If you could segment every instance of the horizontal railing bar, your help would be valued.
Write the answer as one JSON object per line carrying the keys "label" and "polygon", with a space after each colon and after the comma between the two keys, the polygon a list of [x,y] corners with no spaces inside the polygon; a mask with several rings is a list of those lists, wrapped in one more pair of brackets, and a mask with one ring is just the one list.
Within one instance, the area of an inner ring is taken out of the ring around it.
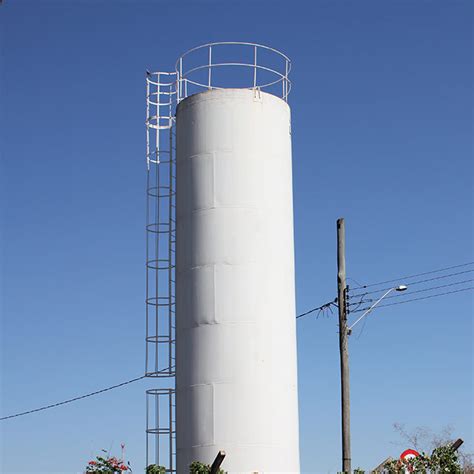
{"label": "horizontal railing bar", "polygon": [[[208,64],[197,66],[182,73],[180,80],[186,80],[188,75],[199,70],[207,69],[216,67],[233,66],[241,66],[259,69],[265,70],[269,72],[273,73],[277,75],[282,79],[288,76],[279,72],[271,68],[257,64],[249,63],[227,62],[229,63],[222,63]],[[257,84],[255,87],[264,87]]]}
{"label": "horizontal railing bar", "polygon": [[[160,88],[160,90],[156,90],[146,95],[146,99],[154,98],[155,96],[158,97],[161,95],[171,96],[177,94],[177,90],[172,90],[170,86],[170,90],[167,91]],[[173,85],[174,86],[176,85],[176,81]]]}
{"label": "horizontal railing bar", "polygon": [[156,343],[160,344],[164,344],[164,343],[168,344],[172,344],[173,339],[169,336],[164,335],[162,336],[158,335],[156,336],[148,336],[146,339],[147,342],[156,344]]}
{"label": "horizontal railing bar", "polygon": [[200,49],[223,45],[233,45],[248,46],[260,48],[268,50],[273,52],[281,56],[287,60],[291,64],[290,58],[280,51],[277,50],[268,46],[256,43],[244,42],[212,42],[214,43],[209,43],[195,47],[187,51],[181,55],[178,59],[176,63],[176,72],[178,72],[178,66],[181,60],[186,56],[195,51]]}
{"label": "horizontal railing bar", "polygon": [[[291,81],[286,78],[282,77],[277,80],[273,82],[268,83],[259,85],[255,87],[251,86],[247,87],[242,87],[242,89],[252,90],[259,89],[264,89],[281,82],[286,81],[289,87],[288,92],[291,88]],[[209,89],[208,85],[194,81],[188,78],[183,79],[191,84],[192,84],[202,88]],[[227,87],[211,86],[210,89],[214,90],[225,90]],[[287,98],[289,92],[282,96]]]}

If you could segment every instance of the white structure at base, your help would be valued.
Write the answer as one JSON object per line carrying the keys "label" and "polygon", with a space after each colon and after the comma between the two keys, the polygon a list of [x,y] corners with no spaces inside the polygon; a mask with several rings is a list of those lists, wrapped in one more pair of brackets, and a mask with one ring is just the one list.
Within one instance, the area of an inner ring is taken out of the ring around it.
{"label": "white structure at base", "polygon": [[192,461],[211,463],[220,449],[227,453],[222,469],[230,473],[299,473],[299,455],[294,262],[290,108],[284,100],[256,89],[214,89],[187,97],[179,103],[176,114],[177,152],[176,382],[177,428],[177,473],[186,474]]}

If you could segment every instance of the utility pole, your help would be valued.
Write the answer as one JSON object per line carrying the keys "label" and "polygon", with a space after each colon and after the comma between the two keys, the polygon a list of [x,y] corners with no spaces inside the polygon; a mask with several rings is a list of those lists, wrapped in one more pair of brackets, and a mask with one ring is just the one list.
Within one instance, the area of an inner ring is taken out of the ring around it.
{"label": "utility pole", "polygon": [[342,430],[342,469],[344,473],[351,474],[350,418],[350,392],[349,369],[348,341],[347,318],[346,289],[345,250],[345,227],[343,218],[337,219],[337,253],[338,273],[337,277],[338,287],[339,338],[340,358],[341,390],[341,408]]}

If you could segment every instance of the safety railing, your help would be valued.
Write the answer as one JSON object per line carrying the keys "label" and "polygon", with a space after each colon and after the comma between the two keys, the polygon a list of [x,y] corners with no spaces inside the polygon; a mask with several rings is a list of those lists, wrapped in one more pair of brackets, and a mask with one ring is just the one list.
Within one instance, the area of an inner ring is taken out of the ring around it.
{"label": "safety railing", "polygon": [[291,88],[291,82],[289,78],[291,67],[291,61],[285,54],[273,48],[259,44],[242,42],[215,42],[193,48],[181,55],[176,63],[177,81],[177,99],[178,103],[186,97],[205,90],[218,89],[239,88],[259,90],[273,94],[287,101]]}

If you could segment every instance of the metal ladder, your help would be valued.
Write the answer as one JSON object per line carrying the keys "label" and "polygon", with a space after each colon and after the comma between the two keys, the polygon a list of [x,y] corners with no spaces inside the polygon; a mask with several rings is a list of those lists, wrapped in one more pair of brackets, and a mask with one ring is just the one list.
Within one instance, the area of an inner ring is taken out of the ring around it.
{"label": "metal ladder", "polygon": [[166,472],[176,473],[175,371],[175,289],[176,243],[176,172],[174,127],[175,121],[174,109],[176,101],[176,73],[162,72],[146,72],[146,151],[147,173],[146,196],[146,359],[145,376],[155,378],[165,378],[161,383],[163,387],[146,390],[146,410],[147,416],[146,435],[147,439],[146,454],[146,465],[155,464],[166,467]]}

